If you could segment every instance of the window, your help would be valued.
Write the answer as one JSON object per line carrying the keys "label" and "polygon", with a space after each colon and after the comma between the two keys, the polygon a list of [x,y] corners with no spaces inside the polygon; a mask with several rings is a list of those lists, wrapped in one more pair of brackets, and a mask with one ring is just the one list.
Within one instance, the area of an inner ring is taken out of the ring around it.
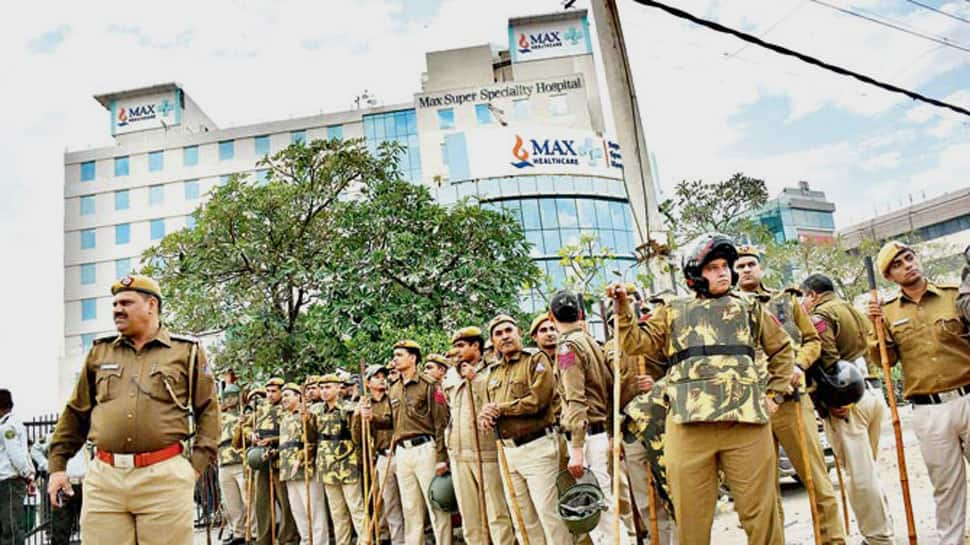
{"label": "window", "polygon": [[530,114],[530,110],[529,103],[528,99],[518,99],[513,101],[513,115],[514,119],[519,120],[525,120],[529,118]]}
{"label": "window", "polygon": [[198,146],[188,146],[183,148],[183,166],[196,166],[198,163]]}
{"label": "window", "polygon": [[227,141],[220,141],[218,145],[219,153],[219,160],[230,160],[234,158],[234,140],[229,140]]}
{"label": "window", "polygon": [[475,107],[476,118],[479,125],[487,125],[493,122],[492,114],[487,104],[476,104]]}
{"label": "window", "polygon": [[254,139],[254,152],[257,158],[261,158],[266,155],[270,154],[270,137],[267,135],[260,136],[256,136]]}
{"label": "window", "polygon": [[255,171],[255,178],[258,185],[265,185],[268,181],[268,169],[261,169]]}
{"label": "window", "polygon": [[392,140],[404,145],[404,151],[399,157],[401,169],[409,180],[416,183],[421,181],[421,153],[418,145],[416,115],[414,109],[364,115],[363,122],[364,136],[369,150],[374,154],[379,145],[386,141]]}
{"label": "window", "polygon": [[116,211],[125,210],[129,209],[129,190],[125,189],[126,190],[121,190],[115,191],[114,196],[114,206]]}
{"label": "window", "polygon": [[87,299],[81,299],[81,317],[82,321],[86,321],[95,320],[97,317],[97,312],[96,299],[92,298]]}
{"label": "window", "polygon": [[95,333],[86,333],[81,335],[82,348],[86,353],[92,347],[95,337]]}
{"label": "window", "polygon": [[333,125],[327,127],[327,138],[330,139],[343,140],[343,131],[341,125]]}
{"label": "window", "polygon": [[150,236],[153,241],[162,239],[165,235],[165,227],[163,219],[154,219],[150,221]]}
{"label": "window", "polygon": [[188,180],[184,182],[184,196],[186,200],[197,200],[200,194],[199,185],[199,180]]}
{"label": "window", "polygon": [[80,244],[82,250],[87,249],[92,249],[96,247],[96,238],[94,229],[85,229],[80,232]]}
{"label": "window", "polygon": [[88,195],[80,197],[80,213],[82,216],[93,215],[95,214],[95,195]]}
{"label": "window", "polygon": [[549,96],[549,113],[553,116],[563,116],[568,114],[568,104],[566,95]]}
{"label": "window", "polygon": [[149,205],[156,205],[160,204],[164,202],[164,185],[154,185],[149,187]]}
{"label": "window", "polygon": [[89,161],[81,163],[80,168],[80,178],[82,182],[93,181],[95,178],[96,172],[95,165],[95,161]]}
{"label": "window", "polygon": [[152,172],[159,171],[163,170],[164,160],[164,152],[160,150],[158,151],[149,152],[148,157],[149,171]]}
{"label": "window", "polygon": [[291,143],[305,143],[306,139],[306,130],[298,130],[296,131],[291,131],[290,135],[291,139]]}
{"label": "window", "polygon": [[116,245],[121,245],[130,243],[130,224],[124,223],[126,224],[121,224],[115,225],[115,241]]}
{"label": "window", "polygon": [[80,265],[80,283],[83,285],[90,285],[96,283],[96,264],[92,263],[88,263]]}
{"label": "window", "polygon": [[131,262],[131,258],[123,258],[115,260],[115,277],[116,279],[124,277],[132,272]]}
{"label": "window", "polygon": [[185,221],[186,227],[190,229],[194,229],[196,227],[197,221],[194,215],[190,215],[185,217]]}
{"label": "window", "polygon": [[439,109],[437,112],[438,117],[439,129],[453,129],[455,124],[454,113],[450,107],[445,109]]}
{"label": "window", "polygon": [[226,174],[228,175],[220,175],[219,180],[219,185],[225,185],[229,180],[231,175]]}
{"label": "window", "polygon": [[557,198],[556,203],[558,210],[558,219],[560,227],[574,227],[578,226],[575,199]]}
{"label": "window", "polygon": [[116,157],[114,160],[114,174],[116,177],[125,176],[129,175],[129,159],[128,155],[123,157]]}

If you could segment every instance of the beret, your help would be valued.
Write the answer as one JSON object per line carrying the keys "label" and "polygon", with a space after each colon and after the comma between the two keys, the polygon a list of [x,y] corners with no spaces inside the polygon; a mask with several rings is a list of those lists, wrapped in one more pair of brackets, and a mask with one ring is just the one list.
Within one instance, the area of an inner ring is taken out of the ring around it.
{"label": "beret", "polygon": [[149,277],[141,275],[126,275],[117,280],[111,287],[111,294],[115,295],[120,292],[125,291],[135,291],[154,296],[161,300],[162,296],[158,282]]}

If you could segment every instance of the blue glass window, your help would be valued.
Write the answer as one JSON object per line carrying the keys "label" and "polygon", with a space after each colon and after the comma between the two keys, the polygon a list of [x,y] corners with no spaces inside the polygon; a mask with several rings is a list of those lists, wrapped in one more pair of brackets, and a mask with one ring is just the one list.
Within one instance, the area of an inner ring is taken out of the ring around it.
{"label": "blue glass window", "polygon": [[363,125],[365,138],[368,148],[372,153],[376,152],[380,144],[390,139],[405,145],[404,152],[400,157],[400,167],[406,178],[413,182],[421,182],[421,155],[417,137],[417,128],[415,111],[413,109],[363,116]]}
{"label": "blue glass window", "polygon": [[[595,203],[597,214],[598,226],[602,229],[613,229],[614,227],[608,201],[602,200],[597,200]],[[622,228],[622,223],[616,227]]]}
{"label": "blue glass window", "polygon": [[219,180],[219,185],[225,185],[229,180],[231,175],[220,175]]}
{"label": "blue glass window", "polygon": [[479,125],[487,125],[493,123],[492,114],[487,104],[476,104],[475,107],[476,118]]}
{"label": "blue glass window", "polygon": [[87,352],[92,347],[95,337],[95,333],[86,333],[81,335],[81,339],[82,347],[83,351]]}
{"label": "blue glass window", "polygon": [[165,235],[165,225],[163,219],[154,219],[150,221],[150,234],[151,240],[158,240],[162,239]]}
{"label": "blue glass window", "polygon": [[268,169],[261,169],[255,171],[256,184],[260,185],[265,185],[268,181]]}
{"label": "blue glass window", "polygon": [[114,196],[114,206],[116,211],[125,210],[129,209],[130,201],[130,195],[129,190],[125,189],[126,190],[121,190],[115,191]]}
{"label": "blue glass window", "polygon": [[438,119],[439,129],[453,129],[455,124],[454,113],[450,107],[445,109],[439,109],[437,112]]}
{"label": "blue glass window", "polygon": [[80,168],[80,178],[82,182],[91,181],[95,180],[96,174],[96,169],[94,161],[89,161],[81,163]]}
{"label": "blue glass window", "polygon": [[539,200],[541,220],[544,229],[555,229],[559,227],[555,200],[547,198]]}
{"label": "blue glass window", "polygon": [[521,206],[523,218],[523,228],[526,230],[541,229],[541,225],[538,201],[535,199],[526,199],[521,201]]}
{"label": "blue glass window", "polygon": [[555,255],[558,251],[562,244],[560,240],[559,230],[544,230],[542,232],[546,254]]}
{"label": "blue glass window", "polygon": [[116,157],[114,160],[114,174],[116,177],[125,176],[129,175],[129,159],[128,155],[123,157]]}
{"label": "blue glass window", "polygon": [[92,298],[87,299],[81,299],[81,317],[82,321],[96,320],[97,316],[97,312],[96,299]]}
{"label": "blue glass window", "polygon": [[124,277],[132,272],[131,262],[131,258],[123,258],[115,260],[115,277],[116,279]]}
{"label": "blue glass window", "polygon": [[218,145],[219,153],[219,160],[230,160],[234,158],[234,140],[229,140],[227,141],[220,141]]}
{"label": "blue glass window", "polygon": [[164,162],[164,155],[162,150],[150,152],[148,155],[149,171],[152,172],[159,171],[163,170]]}
{"label": "blue glass window", "polygon": [[260,136],[256,136],[254,139],[254,153],[257,158],[261,158],[266,155],[270,154],[270,137],[267,135]]}
{"label": "blue glass window", "polygon": [[199,158],[199,153],[198,146],[187,146],[183,148],[183,166],[197,166]]}
{"label": "blue glass window", "polygon": [[193,215],[188,215],[190,216],[186,216],[185,220],[186,224],[186,227],[190,229],[194,229],[196,227],[197,221],[195,216]]}
{"label": "blue glass window", "polygon": [[291,131],[290,135],[291,139],[291,143],[296,143],[300,142],[305,143],[306,141],[306,130],[298,130],[296,131]]}
{"label": "blue glass window", "polygon": [[96,235],[94,229],[85,229],[80,232],[80,244],[82,250],[87,249],[92,249],[96,247]]}
{"label": "blue glass window", "polygon": [[184,182],[184,196],[186,200],[196,200],[200,197],[199,180],[188,180]]}
{"label": "blue glass window", "polygon": [[531,231],[526,231],[525,234],[528,241],[533,247],[529,254],[532,256],[537,256],[545,254],[542,231],[536,230]]}
{"label": "blue glass window", "polygon": [[343,140],[343,127],[340,125],[333,125],[327,127],[327,138],[330,139]]}
{"label": "blue glass window", "polygon": [[82,216],[91,215],[95,214],[95,195],[88,195],[80,197],[80,213]]}
{"label": "blue glass window", "polygon": [[80,266],[80,283],[83,285],[90,285],[96,283],[96,264],[92,263],[87,263]]}
{"label": "blue glass window", "polygon": [[121,245],[130,243],[130,224],[124,223],[126,224],[121,224],[115,225],[115,241],[116,245]]}
{"label": "blue glass window", "polygon": [[149,187],[149,205],[156,205],[160,204],[164,202],[164,185],[154,185]]}
{"label": "blue glass window", "polygon": [[575,200],[570,198],[556,198],[556,205],[558,209],[558,220],[560,227],[575,227],[578,225],[577,218],[577,213]]}

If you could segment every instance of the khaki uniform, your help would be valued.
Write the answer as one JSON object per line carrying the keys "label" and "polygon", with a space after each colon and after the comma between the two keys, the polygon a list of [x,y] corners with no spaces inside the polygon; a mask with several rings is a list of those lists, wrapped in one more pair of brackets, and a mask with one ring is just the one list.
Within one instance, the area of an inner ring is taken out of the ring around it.
{"label": "khaki uniform", "polygon": [[[780,545],[784,540],[778,511],[775,472],[776,459],[764,399],[766,390],[786,394],[790,384],[794,355],[788,335],[770,318],[759,302],[732,292],[716,298],[677,299],[662,307],[646,322],[639,327],[628,301],[620,309],[618,338],[624,352],[671,362],[665,392],[670,405],[666,426],[666,466],[674,508],[678,517],[677,534],[680,545],[709,544],[717,495],[718,469],[722,470],[734,497],[737,512],[751,544]],[[767,355],[768,381],[762,382],[755,361],[755,346],[762,348]]]}
{"label": "khaki uniform", "polygon": [[[191,402],[198,427],[190,460],[180,455],[146,467],[125,468],[113,466],[95,458],[85,479],[85,495],[81,516],[82,540],[86,543],[134,544],[136,532],[140,545],[192,543],[194,512],[193,495],[196,475],[215,462],[220,427],[219,410],[213,378],[206,363],[204,352],[197,340],[172,334],[164,326],[138,351],[122,334],[97,339],[88,354],[73,393],[62,413],[51,441],[49,465],[51,473],[65,470],[67,462],[88,439],[102,452],[128,454],[153,452],[190,439],[186,405]],[[189,373],[193,378],[193,393],[189,388]],[[191,361],[193,350],[197,356]]]}
{"label": "khaki uniform", "polygon": [[[505,486],[505,493],[511,510],[511,498],[514,493],[522,510],[525,528],[518,528],[519,533],[527,533],[532,545],[555,545],[573,543],[573,538],[558,513],[558,494],[555,477],[563,467],[563,442],[555,428],[557,414],[554,408],[558,406],[554,362],[542,351],[533,353],[519,352],[502,358],[489,366],[485,375],[486,401],[496,403],[499,415],[495,428],[508,464],[503,470],[508,472],[512,481],[512,490]],[[519,523],[512,512],[514,523]]]}
{"label": "khaki uniform", "polygon": [[[845,544],[845,532],[840,515],[838,503],[825,460],[816,422],[813,403],[809,397],[802,395],[799,404],[787,399],[771,417],[771,425],[776,445],[781,444],[802,482],[807,482],[806,473],[811,470],[822,540],[826,544]],[[806,371],[818,358],[821,348],[818,332],[811,319],[797,299],[795,290],[769,290],[762,287],[756,292],[765,302],[765,307],[780,323],[791,339],[795,350],[795,364]],[[804,424],[807,451],[803,452],[799,435],[797,410]],[[777,508],[783,519],[783,514],[779,483]]]}
{"label": "khaki uniform", "polygon": [[222,413],[222,425],[220,438],[218,446],[219,480],[223,508],[227,523],[228,529],[233,538],[245,538],[247,491],[242,452],[232,444],[233,433],[241,419],[236,412]]}
{"label": "khaki uniform", "polygon": [[359,543],[366,539],[364,528],[364,501],[361,485],[360,445],[359,420],[353,417],[354,403],[338,401],[333,407],[324,402],[313,405],[312,409],[316,417],[319,441],[316,460],[317,478],[323,485],[334,526],[335,545],[350,545],[352,538],[352,531],[356,531]]}
{"label": "khaki uniform", "polygon": [[[462,381],[448,390],[451,411],[449,424],[446,433],[446,441],[449,453],[456,497],[462,517],[462,528],[465,541],[468,545],[477,545],[485,543],[482,515],[486,516],[491,543],[498,545],[515,545],[515,535],[507,503],[503,491],[504,487],[498,463],[496,445],[493,437],[480,431],[472,412],[472,401],[474,401],[475,416],[479,414],[485,398],[484,388],[486,381],[484,375],[479,374],[471,384],[473,395],[469,393],[469,381]],[[476,451],[475,434],[477,434],[481,457],[483,483],[478,479],[478,451]],[[480,491],[484,493],[485,505],[481,505]]]}
{"label": "khaki uniform", "polygon": [[[375,451],[377,455],[376,468],[378,476],[378,485],[384,487],[380,490],[381,496],[381,508],[380,519],[382,539],[390,539],[392,545],[403,545],[405,537],[404,530],[404,522],[400,494],[395,473],[395,466],[393,458],[388,456],[393,433],[392,429],[374,429],[373,434]],[[391,412],[390,399],[385,393],[381,399],[371,398],[372,417],[386,422],[391,420]]]}
{"label": "khaki uniform", "polygon": [[[256,540],[257,545],[270,545],[272,532],[270,509],[277,509],[270,503],[270,487],[273,486],[273,497],[278,506],[278,510],[274,520],[278,543],[285,545],[296,545],[300,540],[299,531],[293,516],[287,492],[280,478],[280,462],[278,457],[274,457],[267,468],[254,471],[255,504],[254,509],[258,534]],[[267,402],[259,406],[254,416],[253,432],[260,439],[271,439],[268,448],[277,450],[280,444],[279,437],[281,420],[284,412],[281,405]]]}
{"label": "khaki uniform", "polygon": [[[970,330],[959,314],[956,304],[958,285],[928,283],[926,291],[917,303],[901,292],[882,305],[889,360],[891,364],[902,362],[903,395],[913,403],[913,426],[933,486],[936,509],[936,523],[942,544],[962,543],[964,539],[967,496],[965,461],[970,460],[970,388]],[[878,344],[874,333],[870,337],[870,357],[879,362]]]}
{"label": "khaki uniform", "polygon": [[[613,505],[612,474],[610,470],[610,458],[609,441],[612,429],[613,377],[602,350],[595,340],[577,324],[560,331],[557,361],[558,387],[562,401],[561,428],[565,431],[570,448],[583,448],[584,463],[594,475],[603,492],[605,505]],[[613,509],[603,512],[596,527],[589,533],[594,545],[606,545],[613,542]],[[620,543],[629,543],[629,535],[622,535]]]}
{"label": "khaki uniform", "polygon": [[[892,545],[894,541],[893,523],[887,499],[878,477],[876,462],[879,438],[888,410],[878,381],[869,380],[862,399],[848,408],[848,412],[843,418],[828,414],[822,421],[835,454],[845,469],[845,486],[860,532],[870,545]],[[816,364],[827,368],[840,360],[856,363],[860,368],[866,366],[863,357],[867,349],[866,336],[872,329],[868,319],[846,302],[829,293],[821,297],[812,311],[812,319],[821,339],[821,356]]]}
{"label": "khaki uniform", "polygon": [[[311,414],[306,414],[306,444],[303,439],[304,427],[304,414],[298,410],[294,412],[284,412],[280,425],[280,443],[279,447],[280,479],[285,486],[290,507],[301,538],[301,545],[309,545],[312,532],[314,545],[318,544],[325,545],[329,544],[329,526],[325,512],[326,504],[322,485],[314,479],[314,463],[316,459],[317,433],[316,418]],[[309,463],[309,468],[305,460],[305,456]],[[310,516],[308,518],[308,503]]]}

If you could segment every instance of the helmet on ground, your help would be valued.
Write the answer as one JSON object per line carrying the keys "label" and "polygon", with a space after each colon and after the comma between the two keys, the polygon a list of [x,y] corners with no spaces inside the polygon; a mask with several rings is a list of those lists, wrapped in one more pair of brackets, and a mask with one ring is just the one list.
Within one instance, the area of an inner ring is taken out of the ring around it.
{"label": "helmet on ground", "polygon": [[858,402],[862,397],[866,388],[864,376],[857,366],[851,362],[840,360],[828,369],[822,369],[820,365],[816,365],[812,369],[811,377],[817,384],[816,396],[826,407],[842,407]]}
{"label": "helmet on ground", "polygon": [[451,473],[446,474],[434,477],[429,485],[428,494],[429,501],[437,510],[447,513],[458,513],[458,506]]}
{"label": "helmet on ground", "polygon": [[738,274],[733,270],[733,266],[738,257],[738,252],[732,239],[723,234],[713,233],[702,237],[687,256],[683,264],[683,271],[687,285],[692,290],[702,295],[709,295],[709,287],[707,279],[703,277],[701,273],[705,265],[712,260],[719,258],[725,259],[732,271],[732,286],[738,282]]}
{"label": "helmet on ground", "polygon": [[602,514],[608,507],[603,492],[589,470],[578,480],[574,479],[568,471],[562,471],[557,478],[557,487],[559,491],[558,510],[559,515],[570,532],[575,535],[587,534],[598,524]]}
{"label": "helmet on ground", "polygon": [[254,470],[259,470],[263,469],[267,466],[268,462],[266,457],[267,451],[265,447],[256,446],[248,448],[246,455],[246,461],[250,468]]}

